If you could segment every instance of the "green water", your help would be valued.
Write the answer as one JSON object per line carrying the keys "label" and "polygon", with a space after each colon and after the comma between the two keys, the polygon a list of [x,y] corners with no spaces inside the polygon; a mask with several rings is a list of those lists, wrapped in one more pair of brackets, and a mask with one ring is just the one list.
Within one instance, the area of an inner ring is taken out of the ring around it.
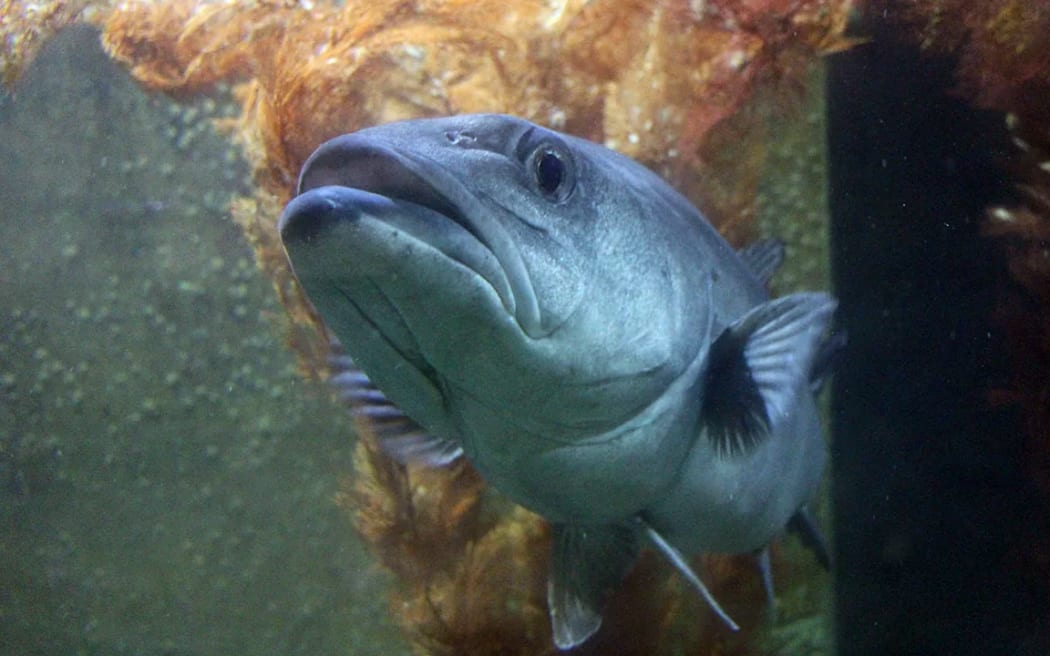
{"label": "green water", "polygon": [[387,654],[408,652],[389,620],[386,577],[370,560],[332,496],[351,469],[352,435],[349,420],[320,387],[300,381],[274,318],[283,314],[226,209],[231,195],[245,190],[247,167],[203,118],[233,112],[220,98],[197,99],[178,104],[146,95],[101,53],[95,32],[79,28],[53,41],[12,94],[0,99],[0,654]]}
{"label": "green water", "polygon": [[[0,654],[401,654],[410,651],[389,617],[389,577],[374,564],[332,498],[351,471],[353,439],[349,418],[321,386],[302,381],[281,338],[281,309],[227,210],[232,196],[250,193],[247,165],[208,119],[237,113],[222,93],[177,101],[146,94],[101,52],[94,31],[76,28],[52,42],[13,92],[0,100]],[[798,121],[778,125],[756,204],[760,231],[785,238],[790,258],[774,282],[780,291],[827,287],[824,114],[821,69],[817,66]],[[825,653],[829,640],[826,616],[810,616],[813,594],[825,599],[830,592],[819,582],[780,589],[783,622],[766,636],[763,649],[772,654]]]}

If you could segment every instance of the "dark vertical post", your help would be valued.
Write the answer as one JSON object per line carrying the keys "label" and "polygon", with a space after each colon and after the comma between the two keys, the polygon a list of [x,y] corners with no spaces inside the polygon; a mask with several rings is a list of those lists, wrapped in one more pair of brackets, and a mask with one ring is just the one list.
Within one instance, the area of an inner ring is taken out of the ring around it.
{"label": "dark vertical post", "polygon": [[951,61],[935,61],[876,30],[873,42],[831,59],[828,85],[833,271],[849,345],[835,377],[832,406],[837,644],[840,654],[853,656],[1041,654],[1037,627],[1045,610],[1045,593],[1011,563],[1011,554],[1025,538],[1035,497],[1022,472],[1020,424],[1010,410],[989,405],[989,390],[1006,386],[1009,375],[1002,336],[992,321],[993,307],[1010,283],[997,245],[979,234],[985,206],[1007,199],[1011,191],[996,163],[1011,151],[1002,116],[975,111],[952,93]]}

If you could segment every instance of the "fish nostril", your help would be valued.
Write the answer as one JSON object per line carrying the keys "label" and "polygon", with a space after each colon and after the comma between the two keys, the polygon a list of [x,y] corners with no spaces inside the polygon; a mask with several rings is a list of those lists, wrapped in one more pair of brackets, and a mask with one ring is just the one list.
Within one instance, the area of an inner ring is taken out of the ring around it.
{"label": "fish nostril", "polygon": [[455,130],[448,130],[444,132],[446,138],[452,145],[469,146],[476,142],[476,136],[471,132]]}

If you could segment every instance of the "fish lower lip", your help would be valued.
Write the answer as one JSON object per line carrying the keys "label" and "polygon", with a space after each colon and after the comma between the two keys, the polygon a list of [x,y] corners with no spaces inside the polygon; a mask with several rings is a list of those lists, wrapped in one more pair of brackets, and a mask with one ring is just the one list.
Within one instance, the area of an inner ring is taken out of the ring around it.
{"label": "fish lower lip", "polygon": [[508,313],[514,314],[515,300],[511,285],[498,257],[480,240],[456,220],[429,207],[394,198],[390,198],[359,189],[333,185],[308,190],[289,203],[280,219],[279,230],[286,247],[313,242],[322,238],[327,230],[334,229],[339,223],[366,220],[376,221],[433,248],[449,259],[471,270],[491,287]]}
{"label": "fish lower lip", "polygon": [[391,201],[425,209],[443,217],[467,233],[496,260],[499,275],[489,265],[474,267],[479,263],[457,250],[446,251],[440,237],[434,241],[405,227],[406,232],[439,248],[453,259],[473,269],[495,289],[503,305],[527,335],[534,337],[542,336],[540,311],[530,276],[515,242],[489,208],[481,206],[480,202],[454,174],[444,169],[440,163],[414,153],[404,152],[392,145],[351,134],[328,142],[316,151],[304,167],[300,182],[300,193],[304,194],[326,185],[331,185],[371,193]]}

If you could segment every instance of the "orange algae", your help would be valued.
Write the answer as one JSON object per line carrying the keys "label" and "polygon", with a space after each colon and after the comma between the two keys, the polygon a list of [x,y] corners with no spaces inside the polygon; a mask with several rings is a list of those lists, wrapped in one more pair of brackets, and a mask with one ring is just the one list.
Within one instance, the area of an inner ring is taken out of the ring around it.
{"label": "orange algae", "polygon": [[[369,125],[405,118],[484,111],[508,112],[607,144],[660,171],[696,202],[732,238],[748,237],[767,132],[753,129],[762,119],[752,106],[758,93],[768,102],[801,89],[817,55],[849,46],[843,34],[849,9],[848,0],[655,1],[651,0],[564,0],[560,2],[484,0],[350,1],[345,4],[265,0],[133,2],[120,4],[102,20],[104,47],[146,87],[176,95],[207,92],[220,83],[232,84],[243,114],[220,125],[241,145],[255,169],[256,195],[235,202],[232,213],[255,249],[260,267],[270,276],[289,317],[289,341],[306,376],[324,378],[330,337],[290,272],[274,227],[281,206],[291,197],[299,168],[315,147],[328,138]],[[354,475],[339,498],[383,564],[400,577],[393,613],[421,654],[554,654],[546,605],[547,529],[540,519],[485,492],[481,479],[467,464],[436,472],[402,467],[383,456],[368,426],[360,425]],[[575,654],[754,653],[755,631],[733,638],[665,566],[648,553],[610,601],[603,630]],[[754,627],[764,614],[764,599],[750,558],[706,558],[696,563],[719,597],[745,627]]]}
{"label": "orange algae", "polygon": [[905,28],[912,38],[925,48],[934,52],[958,56],[957,75],[960,92],[982,107],[1004,111],[1016,111],[1022,96],[1034,88],[1047,89],[1050,81],[1050,4],[1025,0],[872,0],[868,9],[874,15],[885,14],[890,21]]}
{"label": "orange algae", "polygon": [[64,27],[93,14],[109,4],[109,0],[0,0],[0,75],[5,86],[12,87],[25,69],[31,62],[42,45],[52,36]]}
{"label": "orange algae", "polygon": [[[375,549],[379,560],[403,582],[390,601],[393,614],[420,653],[450,655],[559,654],[552,641],[546,603],[546,567],[550,538],[545,524],[523,508],[492,508],[502,502],[483,493],[484,484],[471,466],[461,463],[444,472],[402,466],[383,455],[368,427],[363,427],[355,455],[356,476],[347,482],[336,500],[354,516],[359,531]],[[731,636],[692,590],[653,553],[645,553],[619,589],[612,596],[604,614],[606,620],[598,634],[571,653],[583,655],[654,656],[682,654],[755,654],[758,646],[747,636]],[[770,610],[758,601],[763,595],[751,555],[698,557],[694,564],[717,596],[753,636]]]}
{"label": "orange algae", "polygon": [[482,513],[484,485],[474,469],[461,462],[445,471],[403,468],[380,452],[373,436],[364,428],[355,453],[356,477],[347,483],[338,500],[355,518],[359,532],[374,547],[381,562],[398,576],[404,585],[392,597],[393,614],[417,647],[426,654],[460,654],[545,653],[551,643],[545,607],[545,562],[548,541],[545,526],[521,507],[505,513]]}
{"label": "orange algae", "polygon": [[[264,187],[279,196],[286,196],[304,159],[324,139],[368,125],[404,118],[481,111],[505,111],[608,143],[647,164],[681,161],[678,184],[700,176],[703,135],[742,106],[756,83],[773,74],[798,79],[815,55],[849,43],[842,36],[849,3],[808,1],[756,3],[709,2],[698,15],[686,1],[664,2],[614,0],[504,3],[496,0],[444,0],[352,2],[342,5],[242,0],[228,3],[125,3],[104,22],[104,44],[114,57],[127,63],[136,77],[149,88],[181,94],[205,89],[219,80],[241,80],[252,88],[242,92],[251,122],[243,127],[259,143]],[[763,12],[775,12],[779,18],[762,20]],[[695,182],[686,191],[701,189]]]}
{"label": "orange algae", "polygon": [[[202,92],[221,82],[234,82],[244,111],[239,122],[227,126],[249,156],[267,206],[288,200],[301,164],[321,141],[361,127],[403,118],[481,111],[506,111],[608,144],[658,170],[699,206],[736,242],[750,237],[754,194],[768,138],[748,108],[755,91],[777,86],[800,88],[816,56],[851,44],[843,35],[850,5],[847,0],[768,0],[764,2],[616,0],[502,3],[498,0],[353,1],[344,5],[268,0],[146,2],[131,0],[103,17],[103,44],[146,87],[174,94]],[[261,225],[249,230],[262,251],[281,252],[271,228],[274,215],[256,215]],[[285,271],[266,268],[279,258],[263,255],[264,267],[282,291],[295,285],[280,280]]]}

